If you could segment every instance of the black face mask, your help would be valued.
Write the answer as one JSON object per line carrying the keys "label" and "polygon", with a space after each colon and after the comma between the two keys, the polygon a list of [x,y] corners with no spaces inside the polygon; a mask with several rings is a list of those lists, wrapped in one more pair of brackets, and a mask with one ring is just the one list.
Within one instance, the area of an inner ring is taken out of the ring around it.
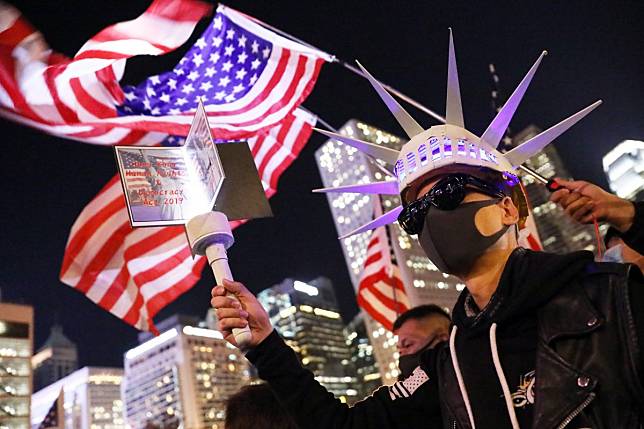
{"label": "black face mask", "polygon": [[475,215],[481,208],[497,204],[499,199],[464,203],[452,210],[441,210],[433,207],[428,211],[423,228],[418,237],[421,246],[428,257],[440,271],[449,274],[459,274],[468,273],[479,256],[499,239],[507,230],[510,226],[505,226],[498,232],[490,236],[483,236],[475,225]]}
{"label": "black face mask", "polygon": [[403,380],[407,378],[412,375],[413,371],[420,365],[421,361],[421,355],[427,350],[431,348],[430,345],[432,343],[429,343],[421,349],[414,353],[402,356],[399,357],[399,362],[398,364],[400,372],[398,379]]}

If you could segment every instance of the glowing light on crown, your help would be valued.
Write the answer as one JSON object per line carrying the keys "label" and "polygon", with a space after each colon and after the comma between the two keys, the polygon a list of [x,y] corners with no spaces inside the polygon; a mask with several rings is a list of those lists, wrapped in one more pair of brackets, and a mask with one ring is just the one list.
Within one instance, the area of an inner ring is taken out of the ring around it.
{"label": "glowing light on crown", "polygon": [[[406,133],[410,140],[399,151],[375,144],[319,129],[315,130],[331,138],[349,145],[372,157],[383,161],[392,167],[396,180],[320,189],[313,192],[347,192],[367,194],[392,195],[401,193],[418,180],[427,180],[451,166],[485,167],[503,173],[513,173],[520,165],[533,156],[601,104],[599,100],[532,138],[506,153],[501,153],[497,148],[540,64],[547,52],[543,51],[504,105],[480,137],[465,129],[452,32],[450,28],[449,39],[448,74],[445,124],[424,130],[368,71],[358,63],[365,76]],[[341,237],[341,239],[395,222],[403,207],[399,206],[368,223]]]}

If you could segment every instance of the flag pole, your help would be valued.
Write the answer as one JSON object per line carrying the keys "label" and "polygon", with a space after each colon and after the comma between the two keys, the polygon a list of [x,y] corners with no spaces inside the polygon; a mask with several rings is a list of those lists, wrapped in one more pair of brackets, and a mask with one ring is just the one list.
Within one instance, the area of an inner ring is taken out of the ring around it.
{"label": "flag pole", "polygon": [[[222,3],[218,3],[224,7],[233,10],[241,15],[293,41],[315,50],[319,51],[332,58],[332,62],[340,65],[346,69],[364,78],[366,78],[363,72],[346,61],[338,58],[334,55],[328,53],[308,43],[254,17],[227,6]],[[432,117],[441,123],[446,123],[445,118],[422,104],[387,84],[379,81],[380,84],[388,91],[402,100]]]}
{"label": "flag pole", "polygon": [[[332,58],[332,62],[338,64],[357,75],[366,78],[363,72],[349,63],[339,58],[320,49],[313,45],[277,28],[254,17],[227,6],[220,2],[219,5],[232,10],[257,23],[293,41],[310,48],[321,52]],[[432,117],[441,123],[446,123],[445,118],[422,104],[394,88],[380,81],[378,81],[385,89],[400,99]],[[541,182],[535,171],[524,165],[517,167]],[[494,84],[498,86],[498,77],[493,65],[491,64],[490,71]],[[334,128],[323,122],[318,115],[318,121],[331,131],[338,133]],[[375,164],[382,170],[386,171],[378,162],[374,160]],[[493,94],[493,103],[497,101]],[[495,110],[501,106],[494,105]],[[387,173],[391,176],[391,171]]]}

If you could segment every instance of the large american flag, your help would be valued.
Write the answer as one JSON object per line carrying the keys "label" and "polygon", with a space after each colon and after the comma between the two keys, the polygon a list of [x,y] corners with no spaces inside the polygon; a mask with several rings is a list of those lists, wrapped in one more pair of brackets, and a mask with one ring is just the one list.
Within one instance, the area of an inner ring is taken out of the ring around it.
{"label": "large american flag", "polygon": [[[51,134],[84,142],[113,145],[177,145],[188,132],[198,98],[203,99],[214,136],[219,139],[248,140],[267,195],[274,195],[281,174],[297,156],[310,136],[316,117],[297,107],[311,91],[324,61],[332,59],[327,55],[296,43],[267,30],[252,19],[231,9],[220,6],[212,22],[173,70],[147,79],[139,85],[122,88],[119,84],[127,58],[140,54],[157,55],[174,49],[186,41],[199,19],[208,12],[209,6],[192,0],[157,0],[137,19],[112,25],[96,35],[70,60],[49,52],[41,35],[32,28],[15,9],[0,3],[0,115]],[[121,186],[116,175],[83,210],[71,229],[60,274],[61,280],[86,295],[97,304],[139,329],[154,330],[152,318],[160,309],[192,286],[199,278],[205,259],[193,259],[182,227],[131,229]]]}
{"label": "large american flag", "polygon": [[[404,286],[399,268],[393,258],[392,251],[385,225],[372,231],[368,247],[363,271],[360,279],[357,296],[358,305],[362,308],[374,319],[391,331],[395,320],[401,314],[411,307]],[[380,199],[376,198],[377,204],[380,205]]]}
{"label": "large american flag", "polygon": [[211,24],[172,71],[151,77],[138,86],[122,88],[119,84],[127,58],[138,55],[157,55],[171,51],[186,41],[199,19],[209,11],[208,5],[192,0],[155,0],[145,13],[136,19],[108,27],[89,40],[71,60],[52,54],[41,37],[14,8],[0,8],[0,115],[51,134],[95,144],[148,145],[159,144],[172,135],[184,136],[188,133],[198,96],[204,101],[213,132],[218,139],[245,139],[263,132],[283,121],[310,93],[323,63],[332,59],[329,55],[297,43],[271,32],[239,12],[220,5]]}
{"label": "large american flag", "polygon": [[[200,257],[192,258],[183,227],[141,228],[131,229],[119,179],[116,175],[84,209],[72,227],[66,249],[60,277],[62,281],[83,293],[100,306],[126,322],[142,330],[153,330],[152,317],[163,307],[194,285],[199,278],[206,259]],[[316,118],[299,108],[284,121],[260,136],[248,140],[267,196],[273,195],[280,175],[298,155],[311,134]],[[232,222],[232,228],[237,226],[242,222]]]}

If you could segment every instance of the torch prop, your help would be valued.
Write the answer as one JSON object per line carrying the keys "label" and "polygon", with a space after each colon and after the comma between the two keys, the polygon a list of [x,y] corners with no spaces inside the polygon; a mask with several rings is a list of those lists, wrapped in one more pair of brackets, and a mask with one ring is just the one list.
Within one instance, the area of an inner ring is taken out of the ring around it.
{"label": "torch prop", "polygon": [[[229,221],[273,216],[247,142],[214,143],[203,104],[200,102],[184,145],[180,147],[146,147],[114,146],[131,225],[137,227],[175,225],[184,225],[189,245],[193,255],[206,255],[218,285],[225,279],[234,280],[228,262],[227,250],[233,245],[234,240]],[[238,346],[243,347],[252,339],[249,326],[232,330]],[[238,300],[233,294],[228,294],[229,298]]]}

